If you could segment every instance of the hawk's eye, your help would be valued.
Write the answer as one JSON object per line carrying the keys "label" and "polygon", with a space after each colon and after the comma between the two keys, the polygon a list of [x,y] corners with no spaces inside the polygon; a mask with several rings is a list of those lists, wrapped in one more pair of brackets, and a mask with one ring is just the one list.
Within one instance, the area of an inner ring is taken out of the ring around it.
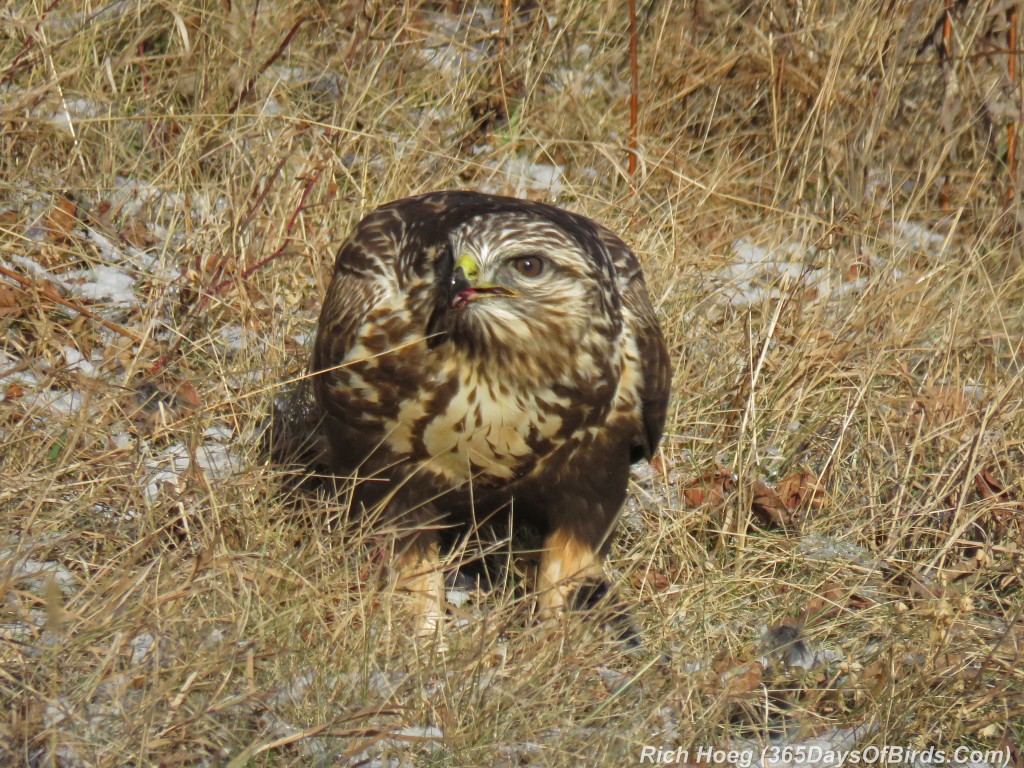
{"label": "hawk's eye", "polygon": [[522,275],[529,278],[534,278],[538,277],[544,272],[545,266],[544,260],[540,257],[535,255],[517,257],[511,260],[513,267]]}

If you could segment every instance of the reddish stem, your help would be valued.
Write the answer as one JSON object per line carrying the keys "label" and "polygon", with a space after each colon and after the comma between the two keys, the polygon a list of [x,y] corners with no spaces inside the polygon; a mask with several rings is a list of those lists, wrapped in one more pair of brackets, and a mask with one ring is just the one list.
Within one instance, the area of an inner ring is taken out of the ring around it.
{"label": "reddish stem", "polygon": [[[279,248],[271,254],[243,271],[240,276],[243,280],[277,258],[283,253],[288,244],[288,236],[290,236],[299,215],[304,209],[313,187],[319,179],[323,172],[322,165],[308,180],[297,207],[286,225],[286,238]],[[238,277],[230,277],[214,285],[211,290],[213,294],[219,294],[225,288],[234,282]]]}
{"label": "reddish stem", "polygon": [[628,0],[629,22],[630,89],[630,121],[628,171],[631,177],[636,173],[638,147],[637,138],[638,124],[639,92],[637,50],[638,44],[637,37],[636,0]]}
{"label": "reddish stem", "polygon": [[[1016,50],[1018,38],[1018,13],[1017,6],[1013,5],[1009,11],[1009,22],[1008,45],[1011,52],[1008,57],[1008,71],[1011,87],[1016,91],[1018,87],[1017,79],[1018,75],[1018,54]],[[1010,179],[1010,190],[1011,196],[1017,187],[1016,149],[1017,139],[1017,126],[1016,121],[1011,121],[1007,127],[1008,134],[1007,157]]]}
{"label": "reddish stem", "polygon": [[301,16],[293,25],[285,37],[274,52],[253,75],[247,82],[245,86],[228,110],[228,114],[234,114],[240,105],[249,99],[259,78],[281,55],[290,43],[302,24],[307,20],[308,16]]}
{"label": "reddish stem", "polygon": [[31,47],[35,42],[35,35],[43,23],[45,18],[58,4],[61,0],[54,0],[42,13],[32,33],[27,36],[21,48],[12,61],[6,70],[0,82],[7,82],[12,78]]}
{"label": "reddish stem", "polygon": [[[202,309],[214,295],[218,295],[240,277],[244,279],[248,277],[282,255],[288,244],[288,238],[291,234],[296,224],[299,215],[305,208],[311,191],[323,173],[324,167],[322,163],[308,179],[302,193],[299,203],[287,223],[285,241],[270,255],[244,270],[240,275],[231,277],[221,281],[202,294],[190,313],[192,314]],[[152,378],[165,367],[167,363],[180,344],[182,336],[178,336],[179,340],[173,348],[159,358],[147,372],[147,378]]]}

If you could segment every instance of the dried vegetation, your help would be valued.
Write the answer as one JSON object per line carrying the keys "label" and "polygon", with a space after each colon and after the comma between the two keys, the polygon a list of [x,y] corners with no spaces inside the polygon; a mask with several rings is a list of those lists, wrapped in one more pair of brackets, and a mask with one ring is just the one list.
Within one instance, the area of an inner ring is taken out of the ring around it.
{"label": "dried vegetation", "polygon": [[[846,743],[1005,749],[1021,766],[1023,733],[1024,271],[1019,137],[1021,97],[1014,2],[643,2],[638,10],[639,103],[636,174],[629,175],[629,22],[624,3],[302,2],[14,2],[0,11],[0,762],[13,765],[636,765],[645,744],[673,747]],[[344,501],[294,493],[253,448],[273,396],[300,372],[334,250],[353,223],[375,205],[411,193],[457,186],[547,199],[602,220],[641,254],[677,365],[672,408],[661,460],[637,479],[610,565],[645,634],[645,648],[630,655],[585,617],[540,628],[516,588],[459,589],[446,655],[416,645],[379,575],[387,534],[347,518]]]}

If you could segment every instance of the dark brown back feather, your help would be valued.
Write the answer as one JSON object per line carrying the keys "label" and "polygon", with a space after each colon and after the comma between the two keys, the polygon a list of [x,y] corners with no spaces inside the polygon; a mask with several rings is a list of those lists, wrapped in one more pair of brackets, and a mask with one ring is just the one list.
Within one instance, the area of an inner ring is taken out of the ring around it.
{"label": "dark brown back feather", "polygon": [[643,412],[644,438],[642,445],[634,447],[630,457],[633,463],[643,458],[650,460],[654,455],[661,437],[666,419],[671,379],[671,370],[668,352],[660,327],[651,304],[642,278],[633,278],[623,295],[624,303],[632,312],[637,321],[637,326],[633,328],[637,342],[643,373],[643,390],[641,398]]}
{"label": "dark brown back feather", "polygon": [[671,380],[671,363],[662,332],[650,299],[638,259],[620,238],[605,228],[599,227],[601,240],[611,255],[631,330],[635,336],[642,367],[643,387],[641,398],[644,432],[639,443],[634,445],[631,454],[631,463],[652,458],[660,441],[666,419]]}

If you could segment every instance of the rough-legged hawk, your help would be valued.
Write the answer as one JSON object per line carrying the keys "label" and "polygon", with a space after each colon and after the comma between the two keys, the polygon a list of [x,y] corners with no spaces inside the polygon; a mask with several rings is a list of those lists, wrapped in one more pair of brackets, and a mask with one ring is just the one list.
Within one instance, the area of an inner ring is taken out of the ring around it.
{"label": "rough-legged hawk", "polygon": [[397,544],[396,585],[414,595],[420,632],[433,632],[444,610],[444,586],[439,564],[439,527],[464,526],[496,516],[540,530],[544,538],[536,586],[541,615],[559,610],[582,583],[603,585],[601,562],[626,495],[629,465],[656,452],[666,416],[670,369],[667,351],[636,257],[618,237],[589,219],[540,203],[468,192],[438,192],[392,202],[367,215],[340,249],[322,310],[310,370],[320,428],[329,447],[331,471],[356,480],[353,503],[368,509],[382,505],[386,519],[399,521],[410,532]]}

